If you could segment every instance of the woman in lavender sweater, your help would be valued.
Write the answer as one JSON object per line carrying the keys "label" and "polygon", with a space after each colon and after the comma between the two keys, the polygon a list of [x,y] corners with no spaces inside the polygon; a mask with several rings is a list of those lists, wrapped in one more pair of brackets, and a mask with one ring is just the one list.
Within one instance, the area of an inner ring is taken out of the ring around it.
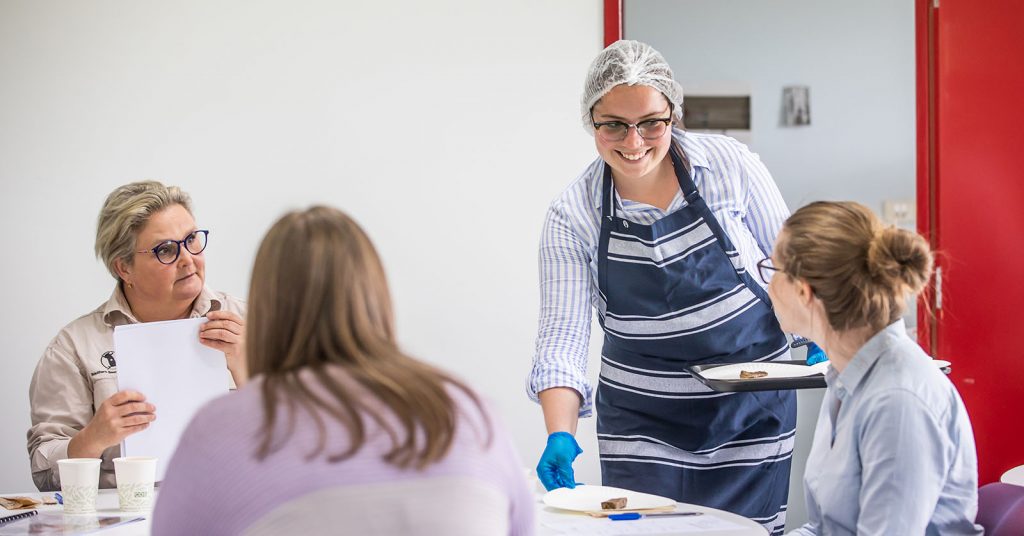
{"label": "woman in lavender sweater", "polygon": [[215,400],[198,413],[182,437],[159,492],[153,519],[153,534],[377,534],[516,535],[533,533],[533,503],[520,462],[507,434],[470,388],[438,369],[405,355],[397,346],[390,299],[382,265],[368,237],[348,216],[332,208],[315,207],[286,215],[273,226],[262,243],[255,262],[249,296],[246,343],[251,382],[235,393]]}

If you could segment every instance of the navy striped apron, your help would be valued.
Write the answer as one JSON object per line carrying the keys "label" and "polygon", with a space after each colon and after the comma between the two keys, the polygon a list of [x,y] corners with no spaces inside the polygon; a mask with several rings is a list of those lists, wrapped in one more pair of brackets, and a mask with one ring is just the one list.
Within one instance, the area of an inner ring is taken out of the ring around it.
{"label": "navy striped apron", "polygon": [[682,161],[681,150],[674,144],[669,152],[687,205],[648,226],[617,217],[611,169],[605,164],[598,273],[600,295],[599,319],[605,332],[596,405],[603,484],[671,497],[677,500],[730,511],[762,523],[771,535],[783,533],[796,419],[796,403],[793,391],[722,393],[710,390],[684,370],[688,365],[789,359],[788,343],[778,324],[767,295],[744,268],[738,253],[699,193]]}

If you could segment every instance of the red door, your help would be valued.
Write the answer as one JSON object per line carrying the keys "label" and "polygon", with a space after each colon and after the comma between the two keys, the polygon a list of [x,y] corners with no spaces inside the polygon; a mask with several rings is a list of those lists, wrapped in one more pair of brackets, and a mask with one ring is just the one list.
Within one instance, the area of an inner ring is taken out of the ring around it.
{"label": "red door", "polygon": [[918,86],[918,225],[939,253],[934,292],[925,298],[935,318],[920,308],[921,342],[935,357],[953,362],[951,378],[963,397],[974,427],[979,459],[979,485],[998,480],[1003,471],[1024,463],[1024,294],[1024,2],[1017,0],[917,0]]}

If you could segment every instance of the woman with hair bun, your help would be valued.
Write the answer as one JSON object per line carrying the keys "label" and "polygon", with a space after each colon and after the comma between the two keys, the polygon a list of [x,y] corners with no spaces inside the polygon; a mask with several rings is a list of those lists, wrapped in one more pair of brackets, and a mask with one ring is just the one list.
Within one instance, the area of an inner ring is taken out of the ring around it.
{"label": "woman with hair bun", "polygon": [[902,317],[909,298],[922,291],[930,277],[934,260],[927,242],[914,232],[884,226],[868,208],[853,202],[816,202],[799,209],[786,221],[771,257],[758,264],[782,328],[817,342],[830,357],[831,365],[826,374],[827,388],[806,469],[805,486],[809,522],[790,535],[845,534],[983,534],[973,522],[977,509],[977,460],[971,425],[959,393],[907,333]]}

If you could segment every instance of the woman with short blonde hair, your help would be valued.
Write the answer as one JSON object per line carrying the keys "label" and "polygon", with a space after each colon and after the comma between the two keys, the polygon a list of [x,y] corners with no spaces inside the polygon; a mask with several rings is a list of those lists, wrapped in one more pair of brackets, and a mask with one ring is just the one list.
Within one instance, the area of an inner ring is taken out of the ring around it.
{"label": "woman with short blonde hair", "polygon": [[34,482],[41,491],[61,489],[56,461],[67,458],[102,458],[100,487],[115,487],[112,459],[120,455],[120,442],[127,436],[146,429],[156,417],[156,407],[146,401],[144,394],[131,390],[119,391],[113,343],[113,329],[120,325],[204,316],[210,320],[200,327],[200,343],[224,352],[230,377],[225,377],[225,391],[232,382],[240,386],[246,380],[244,343],[244,301],[205,288],[205,251],[209,230],[197,228],[192,212],[190,196],[175,186],[167,186],[154,180],[125,184],[109,194],[98,217],[95,250],[117,283],[107,302],[64,327],[49,345],[37,365],[30,385],[31,425],[27,438]]}

